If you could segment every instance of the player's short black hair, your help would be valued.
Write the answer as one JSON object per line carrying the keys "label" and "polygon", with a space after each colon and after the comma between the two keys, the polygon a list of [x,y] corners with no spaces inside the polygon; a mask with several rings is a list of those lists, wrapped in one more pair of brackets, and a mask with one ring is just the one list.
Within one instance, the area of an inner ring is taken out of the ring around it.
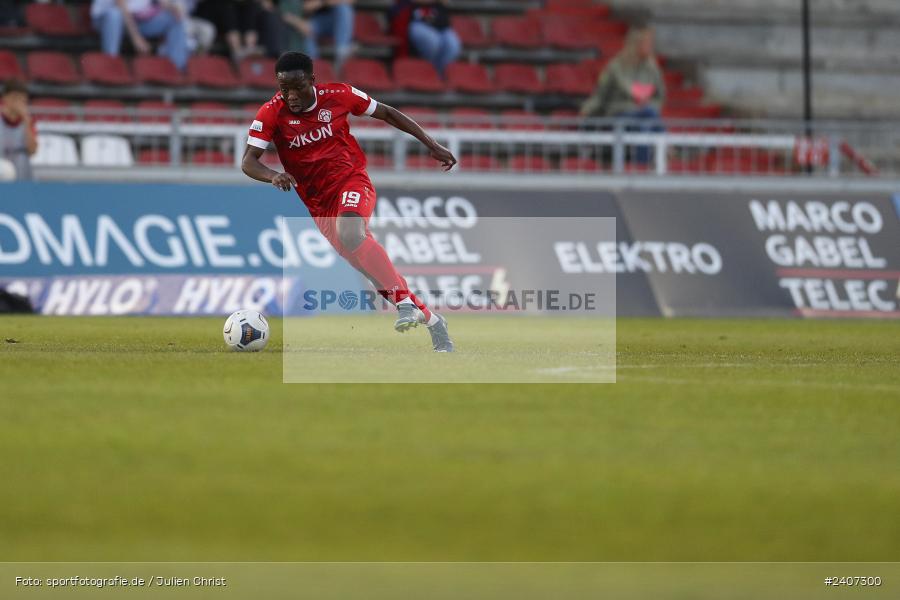
{"label": "player's short black hair", "polygon": [[2,82],[0,85],[0,97],[11,93],[19,92],[28,95],[28,88],[24,81],[12,78]]}
{"label": "player's short black hair", "polygon": [[313,74],[313,61],[309,56],[300,52],[290,51],[282,54],[278,59],[275,66],[275,73],[298,71],[302,71],[308,76]]}

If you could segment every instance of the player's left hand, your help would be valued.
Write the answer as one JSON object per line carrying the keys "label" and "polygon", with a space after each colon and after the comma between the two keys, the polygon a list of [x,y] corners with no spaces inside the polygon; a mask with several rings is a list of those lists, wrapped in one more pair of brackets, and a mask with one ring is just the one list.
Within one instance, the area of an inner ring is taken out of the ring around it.
{"label": "player's left hand", "polygon": [[287,173],[280,173],[272,179],[272,184],[278,189],[282,191],[289,191],[297,185],[296,181],[293,176]]}
{"label": "player's left hand", "polygon": [[458,162],[455,156],[446,148],[439,144],[435,144],[430,150],[431,157],[441,163],[445,171],[449,171]]}

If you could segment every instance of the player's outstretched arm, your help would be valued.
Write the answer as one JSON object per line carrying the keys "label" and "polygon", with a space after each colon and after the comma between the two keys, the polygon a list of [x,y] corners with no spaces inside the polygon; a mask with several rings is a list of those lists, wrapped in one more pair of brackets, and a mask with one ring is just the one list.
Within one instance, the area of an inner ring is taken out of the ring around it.
{"label": "player's outstretched arm", "polygon": [[288,191],[297,186],[296,180],[289,173],[280,173],[271,169],[262,163],[260,159],[264,151],[263,149],[248,144],[246,148],[242,161],[242,171],[250,178],[266,183],[270,183],[282,191]]}
{"label": "player's outstretched arm", "polygon": [[458,161],[451,151],[437,142],[425,132],[423,128],[412,119],[400,111],[386,104],[379,103],[372,116],[383,121],[392,126],[413,136],[428,148],[432,157],[442,163],[445,171],[449,171]]}

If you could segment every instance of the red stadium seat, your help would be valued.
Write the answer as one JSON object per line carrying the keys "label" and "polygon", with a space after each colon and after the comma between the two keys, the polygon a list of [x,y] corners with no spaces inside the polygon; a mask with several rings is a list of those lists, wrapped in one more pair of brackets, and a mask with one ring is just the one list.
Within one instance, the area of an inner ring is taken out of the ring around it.
{"label": "red stadium seat", "polygon": [[574,109],[557,109],[550,112],[550,122],[549,126],[551,129],[568,130],[577,129],[580,120],[579,112]]}
{"label": "red stadium seat", "polygon": [[374,169],[389,169],[393,168],[393,158],[391,155],[375,152],[371,152],[366,155],[367,161],[367,167]]}
{"label": "red stadium seat", "polygon": [[79,83],[81,79],[75,64],[69,55],[61,52],[43,51],[30,52],[27,58],[28,73],[33,81],[64,85],[70,85]]}
{"label": "red stadium seat", "polygon": [[494,129],[495,125],[493,121],[492,114],[486,109],[474,107],[463,107],[450,110],[449,126],[473,129]]}
{"label": "red stadium seat", "polygon": [[564,19],[558,18],[556,19],[548,19],[541,22],[542,33],[545,44],[562,49],[588,49],[598,47],[600,38],[594,28],[594,24],[586,20],[575,18]]}
{"label": "red stadium seat", "polygon": [[404,106],[399,108],[399,110],[417,122],[422,126],[426,128],[435,128],[442,127],[443,123],[437,110],[431,107],[415,106]]}
{"label": "red stadium seat", "polygon": [[139,56],[134,59],[133,65],[135,78],[139,83],[169,86],[179,86],[183,84],[183,77],[176,67],[168,58],[153,56]]}
{"label": "red stadium seat", "polygon": [[31,3],[25,7],[25,19],[28,26],[38,34],[51,37],[71,37],[89,34],[81,24],[77,23],[66,6],[58,4]]}
{"label": "red stadium seat", "polygon": [[[170,103],[159,101],[149,101],[145,100],[138,103],[136,107],[138,111],[138,121],[144,123],[166,123],[171,121],[172,114],[176,109],[175,105]],[[141,111],[145,111],[150,114],[141,114]]]}
{"label": "red stadium seat", "polygon": [[539,20],[525,17],[497,17],[492,20],[492,31],[495,42],[501,45],[520,48],[538,48],[543,44]]}
{"label": "red stadium seat", "polygon": [[197,150],[192,153],[190,162],[195,165],[216,166],[229,166],[233,164],[234,158],[228,154],[215,150]]}
{"label": "red stadium seat", "polygon": [[377,15],[367,12],[357,11],[355,15],[354,32],[354,36],[357,41],[363,44],[375,46],[392,46],[398,44],[399,40],[395,37],[386,33],[384,28]]}
{"label": "red stadium seat", "polygon": [[546,123],[542,117],[532,112],[518,109],[502,110],[501,115],[505,120],[509,120],[508,124],[505,121],[503,127],[506,129],[529,130],[537,131],[546,129]]}
{"label": "red stadium seat", "polygon": [[722,113],[722,107],[716,104],[702,105],[674,107],[668,105],[663,107],[662,114],[662,118],[681,119],[708,119],[719,118]]}
{"label": "red stadium seat", "polygon": [[395,86],[383,62],[371,59],[358,58],[347,60],[343,67],[343,79],[358,88],[368,92],[381,92],[394,90]]}
{"label": "red stadium seat", "polygon": [[594,89],[595,82],[585,70],[584,66],[563,63],[563,64],[548,65],[545,70],[546,88],[549,91],[568,95],[585,96],[589,95]]}
{"label": "red stadium seat", "polygon": [[93,99],[85,102],[83,106],[85,110],[84,120],[90,122],[127,122],[133,120],[126,110],[126,105],[122,102],[118,100],[108,99]]}
{"label": "red stadium seat", "polygon": [[206,102],[195,102],[190,105],[191,113],[187,120],[193,124],[236,124],[242,122],[241,118],[236,115],[236,111],[232,110],[228,105],[218,102],[204,101]]}
{"label": "red stadium seat", "polygon": [[663,74],[665,83],[668,88],[672,88],[679,87],[683,86],[684,80],[684,75],[681,71],[665,70],[664,69]]}
{"label": "red stadium seat", "polygon": [[134,85],[134,79],[125,62],[121,57],[98,52],[89,52],[81,55],[81,65],[85,78],[88,82],[100,85],[119,86]]}
{"label": "red stadium seat", "polygon": [[494,87],[484,66],[480,64],[463,62],[457,62],[448,66],[447,71],[447,79],[448,87],[458,92],[478,94],[490,93],[494,91]]}
{"label": "red stadium seat", "polygon": [[24,79],[24,73],[15,54],[9,51],[0,50],[0,81],[8,79]]}
{"label": "red stadium seat", "polygon": [[544,171],[549,170],[549,166],[546,160],[541,156],[527,155],[529,156],[514,156],[509,159],[509,168],[514,171]]}
{"label": "red stadium seat", "polygon": [[544,11],[560,14],[588,14],[599,17],[605,17],[609,14],[610,10],[608,6],[595,4],[593,0],[546,0]]}
{"label": "red stadium seat", "polygon": [[702,88],[694,86],[695,87],[673,87],[666,90],[666,102],[673,106],[688,106],[700,104],[703,100],[704,92]]}
{"label": "red stadium seat", "polygon": [[460,168],[472,171],[495,171],[500,169],[501,165],[499,159],[493,156],[478,154],[463,154],[460,158]]}
{"label": "red stadium seat", "polygon": [[604,57],[586,59],[582,60],[579,64],[585,74],[589,76],[593,84],[596,84],[600,76],[612,58],[604,55]]}
{"label": "red stadium seat", "polygon": [[457,34],[464,47],[477,49],[489,47],[491,44],[490,36],[486,35],[479,20],[477,18],[465,15],[455,15],[451,17],[451,24],[453,29]]}
{"label": "red stadium seat", "polygon": [[598,172],[601,170],[599,164],[594,160],[589,158],[573,157],[566,157],[561,162],[560,166],[562,171],[577,172]]}
{"label": "red stadium seat", "polygon": [[406,166],[408,169],[419,170],[435,170],[442,169],[442,164],[430,156],[418,154],[407,156],[406,161]]}
{"label": "red stadium seat", "polygon": [[513,93],[532,94],[537,94],[544,91],[544,86],[541,82],[536,68],[529,64],[517,63],[505,63],[503,64],[497,64],[494,69],[494,74],[495,84],[500,90]]}
{"label": "red stadium seat", "polygon": [[313,67],[317,82],[322,83],[327,83],[334,82],[337,78],[330,62],[322,59],[315,59],[313,62]]}
{"label": "red stadium seat", "polygon": [[394,61],[393,68],[394,79],[398,87],[411,91],[435,93],[445,91],[445,85],[438,75],[432,64],[424,60],[413,58],[400,58]]}
{"label": "red stadium seat", "polygon": [[[38,98],[30,101],[30,107],[35,114],[36,120],[56,122],[63,121],[75,121],[77,118],[74,109],[76,105],[72,102],[67,100],[55,98]],[[48,114],[44,114],[44,110],[49,111]]]}
{"label": "red stadium seat", "polygon": [[255,58],[247,58],[240,63],[240,69],[241,81],[245,86],[263,89],[268,89],[275,90],[277,87],[274,74],[275,60],[263,57],[257,57]]}
{"label": "red stadium seat", "polygon": [[190,83],[200,86],[222,89],[229,89],[239,87],[241,83],[236,76],[230,62],[222,56],[196,56],[189,59],[187,70],[187,76]]}
{"label": "red stadium seat", "polygon": [[137,155],[137,163],[143,165],[149,166],[160,165],[167,165],[171,162],[170,151],[166,148],[151,148],[140,150]]}

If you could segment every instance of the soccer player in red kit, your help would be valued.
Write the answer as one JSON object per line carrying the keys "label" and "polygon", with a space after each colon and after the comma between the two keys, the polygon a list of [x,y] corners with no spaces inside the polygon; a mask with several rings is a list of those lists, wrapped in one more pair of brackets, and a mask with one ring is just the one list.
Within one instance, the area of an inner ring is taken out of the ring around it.
{"label": "soccer player in red kit", "polygon": [[[398,311],[395,331],[404,332],[421,323],[426,324],[436,352],[453,352],[445,318],[433,312],[409,290],[406,280],[399,274],[382,246],[373,237],[367,226],[376,202],[375,191],[366,171],[366,157],[350,132],[348,115],[364,115],[379,119],[415,137],[429,149],[431,156],[449,170],[458,162],[450,151],[436,142],[414,121],[394,108],[376,101],[360,90],[343,83],[316,84],[311,58],[299,52],[286,52],[276,62],[275,75],[280,91],[260,109],[250,128],[248,142],[242,162],[242,171],[251,178],[271,184],[284,192],[295,188],[320,230],[342,257],[373,282],[379,293],[395,305]],[[270,143],[274,144],[285,172],[280,174],[261,163],[260,158]]]}

